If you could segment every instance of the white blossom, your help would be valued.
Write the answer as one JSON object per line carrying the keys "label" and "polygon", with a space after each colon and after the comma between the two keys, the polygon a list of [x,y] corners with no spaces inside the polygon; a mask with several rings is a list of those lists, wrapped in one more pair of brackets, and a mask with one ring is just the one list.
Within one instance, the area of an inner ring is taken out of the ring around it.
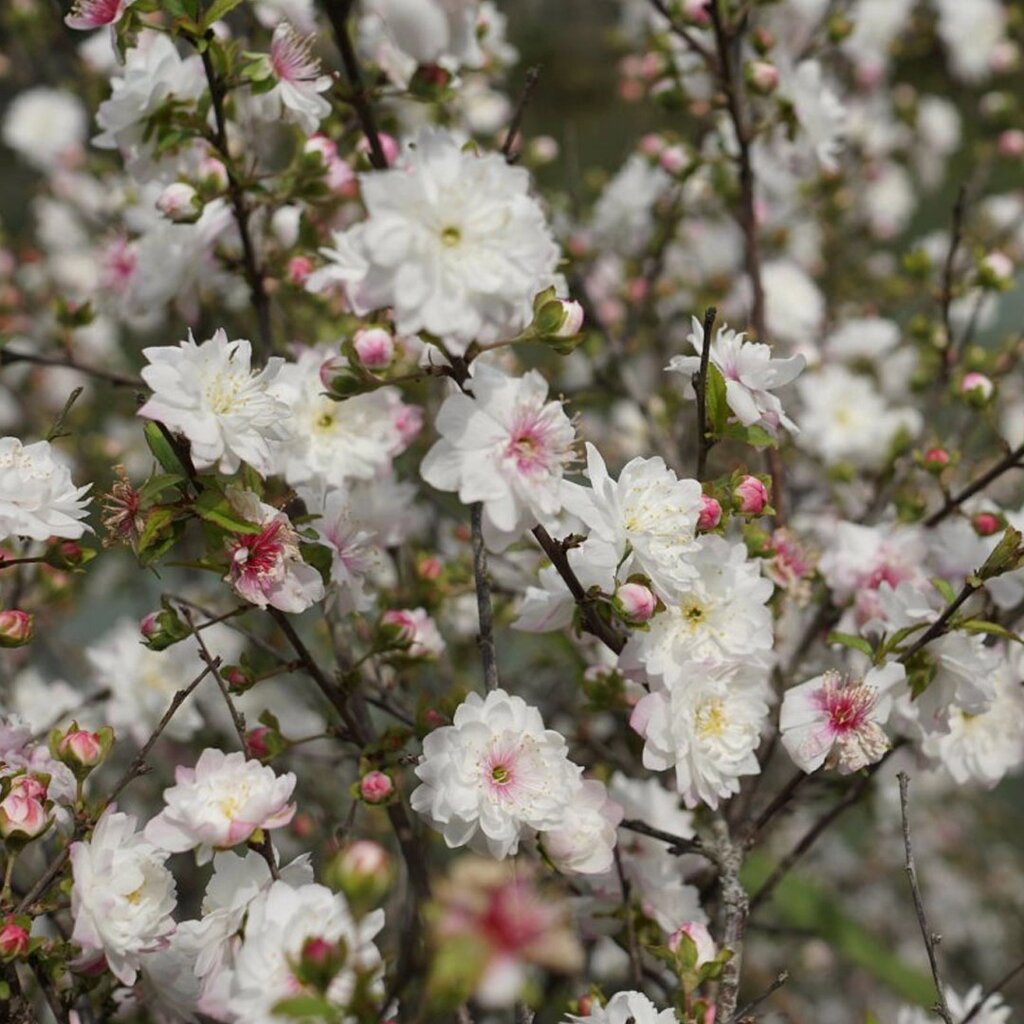
{"label": "white blossom", "polygon": [[80,99],[70,92],[43,86],[20,91],[7,107],[0,132],[4,143],[32,166],[43,172],[52,172],[81,154],[87,127],[87,115]]}
{"label": "white blossom", "polygon": [[568,1015],[565,1024],[678,1024],[678,1018],[672,1009],[659,1010],[642,992],[632,991],[619,991],[603,1006],[596,1005],[586,1016]]}
{"label": "white blossom", "polygon": [[2,437],[0,441],[0,539],[16,535],[42,541],[52,536],[73,539],[80,538],[89,528],[83,521],[87,515],[89,485],[76,487],[67,466],[56,458],[50,443],[44,440],[25,445],[16,437]]}

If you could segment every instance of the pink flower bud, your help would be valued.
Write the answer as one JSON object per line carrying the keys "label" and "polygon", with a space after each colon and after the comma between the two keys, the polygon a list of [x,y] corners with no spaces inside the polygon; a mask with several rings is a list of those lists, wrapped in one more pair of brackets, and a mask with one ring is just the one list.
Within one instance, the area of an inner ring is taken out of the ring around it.
{"label": "pink flower bud", "polygon": [[1002,522],[999,516],[990,512],[979,512],[972,517],[971,524],[977,534],[982,537],[992,536],[1003,528]]}
{"label": "pink flower bud", "polygon": [[678,948],[683,935],[689,937],[696,947],[697,955],[696,968],[714,959],[717,955],[717,947],[705,925],[695,921],[683,923],[669,938],[669,947],[674,953]]}
{"label": "pink flower bud", "polygon": [[777,88],[780,79],[779,72],[776,66],[766,61],[754,61],[747,66],[746,73],[747,80],[752,89],[763,95],[769,94]]}
{"label": "pink flower bud", "polygon": [[710,20],[710,15],[707,9],[708,4],[708,0],[684,0],[683,7],[683,12],[685,17],[699,24],[707,24]]}
{"label": "pink flower bud", "polygon": [[294,285],[302,285],[311,273],[313,268],[313,263],[308,257],[302,256],[294,256],[288,261],[286,275],[288,282]]}
{"label": "pink flower bud", "polygon": [[768,492],[763,482],[758,478],[751,475],[746,475],[740,481],[732,493],[735,510],[741,514],[755,516],[760,515],[769,502]]}
{"label": "pink flower bud", "polygon": [[950,455],[944,448],[934,447],[925,452],[923,458],[923,463],[926,468],[933,471],[940,470],[945,467],[950,463]]}
{"label": "pink flower bud", "polygon": [[391,859],[386,850],[379,844],[371,840],[356,840],[342,850],[339,857],[339,865],[350,874],[356,876],[379,876],[383,873],[389,874],[391,867]]}
{"label": "pink flower bud", "polygon": [[181,182],[175,182],[165,187],[156,201],[156,207],[164,217],[175,223],[194,223],[202,213],[203,207],[202,201],[195,189],[189,184]]}
{"label": "pink flower bud", "polygon": [[221,670],[221,675],[231,691],[236,694],[244,692],[250,688],[256,680],[250,671],[239,665],[231,665]]}
{"label": "pink flower bud", "polygon": [[[401,149],[400,145],[395,138],[383,132],[377,134],[381,149],[388,166],[392,166],[395,162],[400,153]],[[368,155],[371,151],[369,143],[364,136],[359,142],[357,146],[358,151]]]}
{"label": "pink flower bud", "polygon": [[528,145],[528,153],[533,163],[542,165],[552,163],[559,156],[559,144],[552,136],[542,135],[532,138]]}
{"label": "pink flower bud", "polygon": [[594,1000],[591,995],[585,994],[577,1000],[577,1013],[581,1016],[589,1016],[594,1008]]}
{"label": "pink flower bud", "polygon": [[266,739],[271,735],[272,731],[269,727],[260,726],[249,731],[245,738],[246,753],[252,758],[261,759],[270,755],[270,748]]}
{"label": "pink flower bud", "polygon": [[1004,287],[1012,281],[1015,268],[1012,260],[1003,253],[998,251],[994,251],[986,256],[981,262],[979,269],[979,274],[982,284],[989,284]]}
{"label": "pink flower bud", "polygon": [[361,798],[369,804],[380,804],[386,801],[394,792],[394,783],[386,773],[378,771],[370,771],[360,779],[359,790]]}
{"label": "pink flower bud", "polygon": [[989,63],[992,70],[998,73],[1005,73],[1013,70],[1017,67],[1020,57],[1019,47],[1012,39],[1001,39],[991,50],[989,56]]}
{"label": "pink flower bud", "polygon": [[57,747],[58,756],[64,761],[71,761],[83,767],[96,767],[104,758],[104,746],[101,738],[98,733],[78,729],[69,731],[59,741]]}
{"label": "pink flower bud", "polygon": [[393,454],[398,454],[411,444],[421,432],[423,424],[423,411],[420,406],[403,404],[397,411],[394,422],[401,444]]}
{"label": "pink flower bud", "polygon": [[211,191],[221,191],[227,188],[229,183],[227,171],[224,163],[215,157],[207,156],[201,160],[198,169],[199,180],[204,187]]}
{"label": "pink flower bud", "polygon": [[960,395],[972,403],[979,406],[987,403],[993,395],[994,389],[994,384],[986,375],[972,371],[965,375],[960,384]]}
{"label": "pink flower bud", "polygon": [[306,141],[304,148],[304,153],[314,153],[318,155],[322,158],[325,165],[337,158],[337,147],[335,143],[327,137],[321,134],[315,134]]}
{"label": "pink flower bud", "polygon": [[386,369],[394,359],[395,351],[395,344],[392,335],[385,328],[376,327],[358,330],[353,337],[353,347],[363,365],[372,370]]}
{"label": "pink flower bud", "polygon": [[146,639],[151,639],[159,633],[160,629],[159,620],[159,612],[151,612],[145,616],[140,620],[139,627],[141,635]]}
{"label": "pink flower bud", "polygon": [[24,646],[31,641],[33,634],[33,616],[29,613],[19,610],[11,609],[0,611],[0,647],[9,648]]}
{"label": "pink flower bud", "polygon": [[618,588],[615,594],[615,602],[621,613],[628,622],[638,624],[648,621],[653,615],[657,606],[657,599],[648,587],[639,583],[626,583]]}
{"label": "pink flower bud", "polygon": [[443,570],[443,563],[436,557],[429,556],[421,559],[417,565],[417,575],[422,579],[429,582],[433,582],[439,579]]}
{"label": "pink flower bud", "polygon": [[703,495],[701,510],[699,514],[697,526],[699,531],[709,531],[715,529],[720,523],[723,512],[721,505],[716,499],[707,495]]}
{"label": "pink flower bud", "polygon": [[336,951],[335,946],[321,937],[313,937],[306,940],[302,948],[302,959],[312,965],[323,966],[333,957]]}
{"label": "pink flower bud", "polygon": [[574,300],[558,300],[563,312],[563,318],[559,327],[551,333],[556,337],[571,337],[579,333],[583,325],[584,317],[583,309],[580,303]]}
{"label": "pink flower bud", "polygon": [[345,360],[339,356],[331,356],[320,366],[319,375],[322,386],[329,391],[334,379],[346,366]]}
{"label": "pink flower bud", "polygon": [[15,787],[0,804],[0,836],[5,840],[15,838],[26,840],[36,838],[45,831],[49,822],[47,811],[40,799],[30,795]]}
{"label": "pink flower bud", "polygon": [[677,174],[687,167],[689,162],[686,150],[682,145],[674,145],[668,147],[662,151],[659,157],[659,162],[662,168],[667,172],[671,174]]}
{"label": "pink flower bud", "polygon": [[23,956],[27,952],[29,944],[29,933],[23,928],[12,921],[8,921],[0,930],[0,958],[11,959]]}
{"label": "pink flower bud", "polygon": [[389,610],[384,612],[381,620],[384,625],[389,626],[394,630],[396,643],[410,644],[415,640],[417,629],[415,620],[407,611],[399,610]]}
{"label": "pink flower bud", "polygon": [[1024,131],[1017,129],[1008,129],[1000,134],[997,145],[1000,155],[1011,158],[1018,158],[1024,155]]}
{"label": "pink flower bud", "polygon": [[665,148],[666,144],[664,138],[660,135],[656,133],[648,133],[641,137],[639,144],[639,151],[645,155],[653,158],[657,158]]}

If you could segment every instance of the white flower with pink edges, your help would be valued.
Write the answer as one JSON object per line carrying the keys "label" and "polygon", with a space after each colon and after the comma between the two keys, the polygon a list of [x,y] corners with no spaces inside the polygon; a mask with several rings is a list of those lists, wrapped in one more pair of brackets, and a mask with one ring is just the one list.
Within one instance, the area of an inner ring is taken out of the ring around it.
{"label": "white flower with pink edges", "polygon": [[311,52],[315,36],[301,37],[287,21],[280,21],[274,29],[268,61],[272,75],[277,84],[261,98],[262,113],[270,119],[283,118],[296,124],[308,135],[312,135],[317,129],[322,119],[331,112],[331,104],[321,94],[327,91],[331,84],[330,76],[321,74],[321,63]]}
{"label": "white flower with pink edges", "polygon": [[198,864],[212,860],[214,850],[228,849],[248,840],[258,831],[282,827],[290,822],[297,808],[289,801],[296,783],[296,776],[290,772],[279,777],[270,767],[248,759],[240,752],[226,753],[215,748],[206,748],[193,768],[179,766],[175,773],[176,785],[164,791],[165,809],[146,826],[145,838],[167,852],[182,852],[196,847]]}

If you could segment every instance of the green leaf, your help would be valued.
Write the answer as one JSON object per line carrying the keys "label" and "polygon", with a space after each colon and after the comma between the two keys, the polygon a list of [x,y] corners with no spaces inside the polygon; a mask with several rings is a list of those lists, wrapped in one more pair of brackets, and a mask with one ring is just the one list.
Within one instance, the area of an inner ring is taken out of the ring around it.
{"label": "green leaf", "polygon": [[151,547],[157,539],[162,537],[164,531],[175,519],[179,513],[177,509],[169,506],[158,506],[149,510],[146,516],[146,522],[137,544],[137,552],[141,555]]}
{"label": "green leaf", "polygon": [[226,497],[215,488],[208,488],[202,492],[193,505],[194,512],[202,519],[230,532],[242,534],[256,534],[260,532],[260,526],[245,520],[235,511]]}
{"label": "green leaf", "polygon": [[940,577],[933,577],[931,582],[939,592],[947,604],[951,604],[956,598],[956,592],[950,583],[946,580]]}
{"label": "green leaf", "polygon": [[213,2],[203,15],[202,23],[202,28],[204,32],[212,26],[216,21],[220,20],[243,2],[243,0],[213,0]]}
{"label": "green leaf", "polygon": [[273,1008],[274,1015],[294,1019],[332,1019],[337,1007],[323,997],[314,995],[302,995],[288,998],[275,1004]]}
{"label": "green leaf", "polygon": [[184,482],[185,478],[181,474],[173,473],[156,474],[149,478],[138,490],[139,497],[143,501],[149,501],[157,498],[165,491]]}
{"label": "green leaf", "polygon": [[777,447],[777,441],[768,431],[757,425],[747,426],[737,423],[728,423],[721,432],[722,436],[731,439],[736,440],[759,449],[770,447]]}
{"label": "green leaf", "polygon": [[970,619],[959,622],[956,628],[966,632],[992,635],[1020,643],[1024,642],[1020,636],[998,623],[977,619]]}
{"label": "green leaf", "polygon": [[874,650],[869,642],[862,637],[846,633],[833,631],[828,634],[827,641],[828,644],[837,644],[860,651],[865,654],[870,658],[874,658]]}
{"label": "green leaf", "polygon": [[705,386],[706,406],[707,419],[712,431],[715,435],[723,435],[726,431],[728,418],[730,412],[727,402],[725,380],[718,368],[709,362],[707,369],[707,378]]}
{"label": "green leaf", "polygon": [[166,473],[187,476],[187,470],[180,460],[171,443],[158,424],[152,421],[147,421],[144,427],[144,435],[149,449]]}
{"label": "green leaf", "polygon": [[329,584],[333,560],[330,550],[324,545],[317,543],[300,543],[300,552],[305,562],[317,569],[322,578],[325,585]]}

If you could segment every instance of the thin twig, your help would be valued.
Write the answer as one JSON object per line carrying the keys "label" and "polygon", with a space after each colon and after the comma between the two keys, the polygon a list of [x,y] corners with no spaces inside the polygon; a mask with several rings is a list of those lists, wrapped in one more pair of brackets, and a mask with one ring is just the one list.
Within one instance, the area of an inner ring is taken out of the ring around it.
{"label": "thin twig", "polygon": [[207,47],[200,53],[208,84],[215,121],[214,142],[225,167],[228,180],[228,194],[242,247],[244,272],[257,322],[260,360],[266,361],[272,351],[272,339],[269,298],[249,228],[250,210],[246,202],[244,191],[234,170],[228,146],[227,126],[224,108],[225,86],[217,76]]}
{"label": "thin twig", "polygon": [[472,539],[473,566],[479,625],[478,643],[482,658],[485,686],[488,691],[497,689],[499,684],[494,637],[492,597],[487,558],[482,532],[482,503],[476,502],[470,506]]}
{"label": "thin twig", "polygon": [[643,973],[636,933],[635,922],[631,905],[631,887],[625,873],[618,844],[613,849],[616,870],[620,886],[621,897],[626,929],[628,951],[634,988],[641,989],[643,984]]}
{"label": "thin twig", "polygon": [[[146,757],[180,707],[212,669],[208,664],[190,684],[175,693],[169,706],[153,731],[119,779],[102,805],[101,813],[114,803],[122,791],[137,777],[146,771]],[[70,856],[71,841],[50,864],[17,906],[15,913],[20,915],[42,895],[62,871]],[[75,832],[76,837],[82,833],[83,829],[77,828]]]}
{"label": "thin twig", "polygon": [[961,1021],[960,1024],[967,1024],[974,1019],[983,1008],[990,998],[1003,990],[1009,982],[1013,980],[1017,975],[1024,971],[1024,960],[1012,968],[981,995]]}
{"label": "thin twig", "polygon": [[905,868],[911,889],[919,925],[926,948],[933,980],[937,995],[937,1002],[933,1009],[948,1024],[955,1024],[946,1000],[945,989],[936,953],[936,947],[942,937],[932,932],[929,925],[918,882],[912,847],[908,811],[908,798],[909,776],[901,771],[898,775],[905,855]]}
{"label": "thin twig", "polygon": [[944,263],[940,295],[940,306],[944,335],[944,342],[941,374],[943,379],[947,378],[952,367],[951,361],[955,356],[956,351],[950,311],[953,295],[953,281],[955,260],[962,238],[964,214],[966,203],[966,184],[961,184],[953,209],[950,243]]}
{"label": "thin twig", "polygon": [[922,649],[933,640],[946,633],[948,624],[952,617],[969,598],[981,588],[967,581],[956,597],[943,611],[939,616],[906,652],[899,657],[899,662],[906,664]]}
{"label": "thin twig", "polygon": [[508,128],[507,135],[501,148],[501,152],[508,163],[514,163],[518,158],[518,153],[513,153],[513,148],[519,135],[524,115],[532,93],[539,79],[541,69],[539,65],[534,65],[527,70],[523,87],[519,99]]}
{"label": "thin twig", "polygon": [[693,33],[690,29],[676,20],[668,9],[663,0],[650,0],[651,5],[667,20],[669,30],[683,40],[692,50],[698,54],[710,65],[713,61],[713,54]]}
{"label": "thin twig", "polygon": [[806,772],[798,771],[789,780],[770,802],[757,818],[746,833],[744,837],[744,845],[747,850],[755,843],[760,833],[776,814],[788,805],[798,790],[810,776]]}
{"label": "thin twig", "polygon": [[0,351],[0,366],[22,362],[47,367],[70,369],[96,379],[121,387],[143,388],[144,384],[140,379],[76,362],[69,357],[60,359],[12,350],[8,347],[3,347]]}
{"label": "thin twig", "polygon": [[727,1024],[739,1024],[749,1018],[749,1014],[765,1001],[788,981],[790,974],[786,971],[781,971],[766,990],[735,1013]]}
{"label": "thin twig", "polygon": [[963,502],[983,490],[1004,473],[1015,468],[1024,468],[1024,443],[1013,450],[988,470],[955,495],[949,497],[941,507],[924,521],[925,526],[934,527],[960,506]]}
{"label": "thin twig", "polygon": [[363,79],[359,62],[349,30],[349,20],[355,0],[321,0],[321,4],[331,24],[350,90],[347,98],[354,110],[368,144],[370,164],[376,169],[383,170],[389,166],[382,146],[374,112]]}
{"label": "thin twig", "polygon": [[683,837],[655,828],[640,820],[627,819],[620,822],[620,827],[633,832],[653,838],[668,844],[668,853],[678,856],[690,853],[697,854],[713,860],[713,853],[706,848],[699,837]]}
{"label": "thin twig", "polygon": [[553,539],[543,526],[537,525],[531,532],[570,591],[581,611],[581,623],[584,630],[599,639],[610,649],[617,654],[621,652],[627,640],[599,615],[571,566],[569,562],[563,545]]}
{"label": "thin twig", "polygon": [[717,312],[716,307],[710,306],[705,311],[703,325],[703,342],[698,371],[693,376],[692,381],[696,398],[697,434],[698,445],[695,476],[698,481],[702,480],[705,472],[707,456],[714,441],[711,437],[707,420],[707,392],[708,372],[713,328]]}

